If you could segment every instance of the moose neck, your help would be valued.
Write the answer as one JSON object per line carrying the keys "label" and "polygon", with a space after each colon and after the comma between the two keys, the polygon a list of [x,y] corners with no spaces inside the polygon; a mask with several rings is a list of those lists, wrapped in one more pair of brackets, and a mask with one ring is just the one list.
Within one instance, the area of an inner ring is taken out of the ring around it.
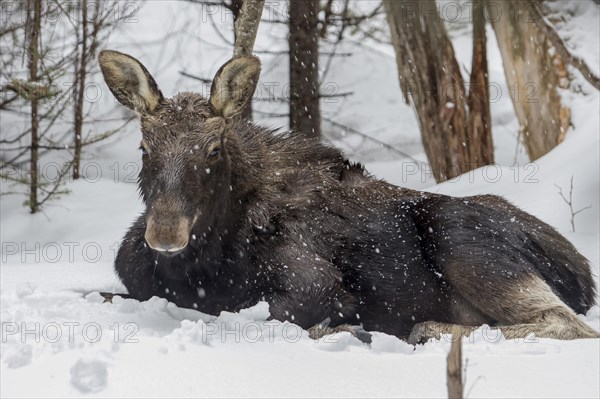
{"label": "moose neck", "polygon": [[266,135],[264,130],[246,120],[243,120],[235,124],[231,125],[227,141],[227,149],[231,167],[231,186],[232,206],[244,208],[246,203],[257,193],[261,191],[266,183],[264,180],[265,175],[264,170],[267,161],[266,157],[268,152],[265,144],[262,140]]}
{"label": "moose neck", "polygon": [[259,129],[245,120],[231,126],[231,131],[227,140],[227,155],[230,167],[230,184],[225,184],[215,203],[209,220],[194,225],[191,232],[189,248],[186,252],[187,261],[193,261],[195,269],[211,275],[217,274],[223,263],[236,260],[239,255],[240,248],[234,245],[239,235],[245,231],[248,205],[262,189],[262,171],[264,163],[264,145],[258,141],[259,135],[253,133]]}

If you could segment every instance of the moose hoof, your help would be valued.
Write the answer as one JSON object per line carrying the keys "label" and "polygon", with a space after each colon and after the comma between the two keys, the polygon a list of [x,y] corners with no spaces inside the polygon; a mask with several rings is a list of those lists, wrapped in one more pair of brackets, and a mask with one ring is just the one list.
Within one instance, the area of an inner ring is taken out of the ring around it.
{"label": "moose hoof", "polygon": [[412,345],[425,344],[428,340],[432,338],[439,339],[440,335],[435,326],[438,324],[434,322],[423,322],[415,325],[412,330],[407,342]]}
{"label": "moose hoof", "polygon": [[331,318],[328,317],[322,321],[314,326],[314,328],[323,329],[324,329],[328,328],[331,322]]}
{"label": "moose hoof", "polygon": [[372,334],[368,332],[361,326],[350,326],[350,331],[352,335],[353,335],[362,342],[364,343],[371,344],[372,340]]}
{"label": "moose hoof", "polygon": [[115,296],[119,296],[125,299],[130,298],[131,298],[131,296],[127,294],[119,294],[104,292],[100,292],[99,294],[104,298],[104,302],[102,303],[112,303],[112,301]]}
{"label": "moose hoof", "polygon": [[345,324],[334,327],[329,327],[331,320],[330,318],[326,318],[326,319],[315,325],[308,330],[310,338],[317,340],[322,337],[340,332],[348,332],[361,341],[361,342],[370,344],[372,341],[372,335],[368,332],[361,326],[351,325]]}

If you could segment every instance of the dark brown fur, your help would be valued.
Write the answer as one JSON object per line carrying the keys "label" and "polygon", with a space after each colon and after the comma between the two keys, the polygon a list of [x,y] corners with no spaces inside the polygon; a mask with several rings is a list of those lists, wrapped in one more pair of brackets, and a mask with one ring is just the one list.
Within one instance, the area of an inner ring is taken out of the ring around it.
{"label": "dark brown fur", "polygon": [[[345,329],[366,340],[363,331],[350,325],[361,325],[368,330],[379,330],[416,342],[447,332],[452,324],[464,325],[464,333],[483,323],[504,328],[509,336],[524,336],[532,332],[542,336],[567,339],[599,336],[596,332],[577,319],[574,312],[583,313],[595,303],[595,288],[588,262],[553,228],[496,196],[456,198],[399,188],[369,176],[360,165],[350,163],[338,150],[296,133],[280,134],[236,118],[256,86],[259,69],[256,58],[236,57],[218,71],[209,100],[195,93],[182,93],[171,99],[163,99],[155,83],[135,59],[115,52],[99,56],[106,81],[121,102],[140,113],[144,153],[140,189],[146,208],[125,237],[116,259],[116,270],[132,297],[142,300],[159,295],[183,306],[214,314],[224,310],[235,311],[266,299],[274,319],[293,321],[316,336]],[[148,83],[126,83],[139,76],[152,80]],[[161,100],[155,108],[149,107],[155,97]],[[151,88],[150,93],[140,93],[139,87]]]}

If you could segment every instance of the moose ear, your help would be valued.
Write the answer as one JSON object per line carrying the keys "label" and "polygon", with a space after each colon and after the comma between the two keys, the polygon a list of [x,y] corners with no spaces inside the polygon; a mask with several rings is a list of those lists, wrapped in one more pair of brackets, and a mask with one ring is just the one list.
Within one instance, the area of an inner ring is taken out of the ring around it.
{"label": "moose ear", "polygon": [[163,98],[163,96],[155,81],[144,66],[136,59],[126,54],[111,50],[103,50],[98,56],[101,69],[105,81],[113,94],[120,103],[140,114],[149,114],[154,111]]}
{"label": "moose ear", "polygon": [[253,56],[240,56],[232,59],[226,63],[220,68],[215,77],[212,84],[210,98],[210,103],[215,113],[226,118],[240,114],[253,95],[259,78],[261,66],[259,59]]}

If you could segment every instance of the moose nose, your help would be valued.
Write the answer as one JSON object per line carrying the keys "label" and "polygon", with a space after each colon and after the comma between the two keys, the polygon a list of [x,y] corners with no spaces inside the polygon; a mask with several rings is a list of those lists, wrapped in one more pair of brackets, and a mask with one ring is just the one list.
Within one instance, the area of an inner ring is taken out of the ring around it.
{"label": "moose nose", "polygon": [[187,246],[187,242],[181,245],[176,245],[168,243],[151,244],[151,243],[147,241],[149,246],[153,249],[159,252],[162,252],[170,254],[175,254],[181,251]]}
{"label": "moose nose", "polygon": [[165,255],[173,255],[181,251],[187,246],[190,232],[190,224],[188,219],[182,217],[176,218],[156,218],[150,215],[147,220],[145,239],[150,248]]}

